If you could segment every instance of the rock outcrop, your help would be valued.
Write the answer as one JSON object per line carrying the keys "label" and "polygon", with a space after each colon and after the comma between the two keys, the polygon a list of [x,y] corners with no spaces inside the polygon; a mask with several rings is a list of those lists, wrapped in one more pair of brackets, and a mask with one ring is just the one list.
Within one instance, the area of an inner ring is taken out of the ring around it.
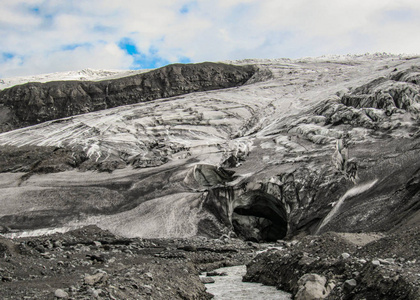
{"label": "rock outcrop", "polygon": [[331,287],[326,287],[327,281],[325,277],[317,274],[309,273],[302,276],[298,281],[297,286],[298,284],[298,289],[295,296],[295,300],[303,300],[322,299],[326,298],[330,294]]}
{"label": "rock outcrop", "polygon": [[171,65],[145,73],[117,79],[96,82],[80,81],[63,81],[43,83],[34,82],[16,86],[0,91],[0,132],[36,124],[47,121],[120,106],[180,95],[188,93],[240,86],[253,76],[256,69],[250,66],[236,66],[219,63],[203,63],[199,64],[177,64]]}
{"label": "rock outcrop", "polygon": [[420,263],[414,258],[419,247],[419,227],[383,237],[376,234],[351,234],[327,233],[317,236],[310,236],[286,243],[282,247],[270,249],[259,255],[247,266],[247,273],[244,277],[244,281],[259,282],[275,286],[280,289],[293,293],[296,299],[403,299],[418,300],[420,293],[420,277],[413,275],[418,273],[420,269]]}

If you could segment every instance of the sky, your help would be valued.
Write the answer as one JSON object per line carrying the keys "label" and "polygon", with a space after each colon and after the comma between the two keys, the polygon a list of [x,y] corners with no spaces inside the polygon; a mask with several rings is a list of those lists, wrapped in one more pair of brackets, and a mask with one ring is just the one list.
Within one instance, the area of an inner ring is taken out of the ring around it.
{"label": "sky", "polygon": [[233,60],[249,58],[292,58],[313,57],[325,55],[356,54],[383,52],[398,54],[420,54],[420,1],[414,0],[174,0],[0,0],[0,77],[22,76],[82,69],[143,69],[156,68],[172,63]]}

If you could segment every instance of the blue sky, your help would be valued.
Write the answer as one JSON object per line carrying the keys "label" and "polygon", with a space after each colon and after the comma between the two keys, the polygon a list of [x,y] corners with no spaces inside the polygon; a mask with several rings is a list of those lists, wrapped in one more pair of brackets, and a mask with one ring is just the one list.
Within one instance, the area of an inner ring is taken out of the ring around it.
{"label": "blue sky", "polygon": [[87,68],[102,69],[131,69],[154,68],[177,62],[218,61],[249,58],[295,58],[333,54],[359,54],[369,52],[420,54],[420,0],[286,0],[156,0],[152,1],[138,0],[83,0],[0,0],[0,77],[20,76]]}

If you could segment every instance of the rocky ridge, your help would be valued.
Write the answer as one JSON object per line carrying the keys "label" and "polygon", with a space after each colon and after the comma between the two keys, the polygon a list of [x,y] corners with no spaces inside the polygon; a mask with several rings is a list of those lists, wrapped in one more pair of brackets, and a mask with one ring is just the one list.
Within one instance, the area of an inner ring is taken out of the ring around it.
{"label": "rocky ridge", "polygon": [[111,80],[99,81],[63,81],[40,83],[28,83],[11,87],[0,92],[0,113],[2,117],[1,132],[36,124],[47,121],[124,105],[154,100],[193,92],[211,90],[236,86],[244,84],[256,71],[251,67],[243,67],[212,63],[183,65],[179,64],[171,65],[144,73]]}

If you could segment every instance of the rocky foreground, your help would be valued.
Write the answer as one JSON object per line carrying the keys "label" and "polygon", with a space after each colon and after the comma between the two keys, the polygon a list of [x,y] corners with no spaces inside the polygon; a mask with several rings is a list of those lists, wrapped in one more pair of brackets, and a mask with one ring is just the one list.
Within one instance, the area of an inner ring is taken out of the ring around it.
{"label": "rocky foreground", "polygon": [[226,237],[220,239],[210,240],[205,238],[185,239],[128,239],[115,236],[94,226],[84,228],[62,234],[33,238],[8,239],[0,237],[0,276],[1,280],[0,299],[7,299],[122,299],[211,299],[211,295],[207,293],[204,285],[199,278],[200,273],[222,267],[243,264],[249,261],[260,247],[260,245]]}
{"label": "rocky foreground", "polygon": [[[420,250],[420,229],[416,228],[387,235],[383,233],[325,233],[319,236],[309,236],[291,241],[279,241],[269,244],[259,244],[225,236],[218,239],[197,238],[185,239],[147,239],[118,237],[94,226],[90,226],[62,234],[14,239],[0,238],[0,272],[1,282],[0,298],[5,299],[212,299],[212,295],[206,292],[205,284],[213,284],[212,276],[224,275],[210,271],[222,267],[247,264],[247,272],[243,281],[258,282],[292,293],[296,300],[311,299],[420,299],[420,262],[417,257]],[[208,276],[200,279],[200,273]]]}
{"label": "rocky foreground", "polygon": [[412,228],[412,229],[388,235],[369,233],[337,233],[331,232],[318,236],[310,236],[291,242],[286,242],[281,249],[273,248],[259,255],[247,265],[247,273],[243,280],[259,282],[269,285],[273,285],[280,289],[293,293],[298,300],[309,299],[420,299],[420,263],[418,255],[420,251],[420,228]]}

